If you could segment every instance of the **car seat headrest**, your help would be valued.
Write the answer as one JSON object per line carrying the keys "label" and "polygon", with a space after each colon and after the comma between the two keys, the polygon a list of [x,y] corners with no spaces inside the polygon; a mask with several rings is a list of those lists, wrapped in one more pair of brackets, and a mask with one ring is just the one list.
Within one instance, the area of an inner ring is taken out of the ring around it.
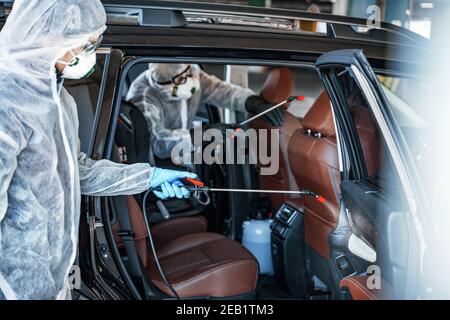
{"label": "car seat headrest", "polygon": [[[293,75],[291,71],[287,68],[274,68],[270,71],[261,91],[260,96],[269,102],[275,104],[281,102],[289,97],[294,95],[294,88],[295,83]],[[289,107],[289,104],[286,104],[285,108]]]}
{"label": "car seat headrest", "polygon": [[335,128],[331,106],[329,98],[325,91],[321,93],[305,116],[302,123],[304,129],[309,130],[316,133],[320,133],[321,136],[335,136]]}

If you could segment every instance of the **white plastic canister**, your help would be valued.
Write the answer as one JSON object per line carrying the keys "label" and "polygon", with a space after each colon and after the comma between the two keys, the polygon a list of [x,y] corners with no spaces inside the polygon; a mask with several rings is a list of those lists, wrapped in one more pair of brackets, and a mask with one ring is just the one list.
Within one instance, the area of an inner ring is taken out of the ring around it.
{"label": "white plastic canister", "polygon": [[273,220],[269,219],[264,220],[255,220],[245,221],[243,224],[243,237],[242,242],[243,246],[247,248],[257,259],[260,267],[260,274],[273,274],[273,268],[271,250],[271,234],[270,225]]}

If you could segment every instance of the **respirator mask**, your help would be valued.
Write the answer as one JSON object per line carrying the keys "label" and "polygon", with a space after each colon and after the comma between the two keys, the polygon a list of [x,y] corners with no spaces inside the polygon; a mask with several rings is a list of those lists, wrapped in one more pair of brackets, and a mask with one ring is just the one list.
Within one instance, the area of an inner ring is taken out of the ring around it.
{"label": "respirator mask", "polygon": [[72,54],[73,58],[68,62],[58,60],[57,62],[66,65],[62,73],[62,77],[66,79],[80,79],[89,77],[95,71],[96,61],[96,50],[99,46],[103,38],[104,37],[100,36],[98,41],[94,43],[89,42],[82,50],[79,54],[75,54],[72,50],[68,52]]}

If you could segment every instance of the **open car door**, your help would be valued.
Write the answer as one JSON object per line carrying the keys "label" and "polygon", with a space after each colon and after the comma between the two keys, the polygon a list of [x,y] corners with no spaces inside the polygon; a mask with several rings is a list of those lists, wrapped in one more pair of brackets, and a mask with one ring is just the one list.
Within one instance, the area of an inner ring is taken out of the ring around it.
{"label": "open car door", "polygon": [[415,232],[413,221],[415,202],[406,166],[408,159],[401,146],[402,137],[389,112],[389,105],[377,78],[368,61],[361,50],[340,50],[323,54],[316,62],[316,66],[332,103],[336,122],[338,146],[340,151],[341,180],[340,189],[340,213],[338,229],[330,234],[329,239],[331,254],[333,285],[340,290],[341,296],[354,299],[406,299],[407,276],[415,264],[410,262],[414,259],[413,241]]}

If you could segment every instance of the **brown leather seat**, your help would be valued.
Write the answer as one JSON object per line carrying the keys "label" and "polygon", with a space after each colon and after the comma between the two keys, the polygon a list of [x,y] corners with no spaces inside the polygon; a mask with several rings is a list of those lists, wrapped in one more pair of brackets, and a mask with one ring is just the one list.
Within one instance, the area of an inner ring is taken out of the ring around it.
{"label": "brown leather seat", "polygon": [[[257,282],[259,270],[258,264],[254,256],[241,245],[218,234],[204,232],[183,235],[159,237],[159,241],[155,239],[158,257],[167,279],[180,297],[228,297],[250,293],[255,290]],[[127,200],[127,204],[133,231],[135,235],[135,243],[138,254],[143,264],[148,270],[149,279],[161,290],[167,294],[171,295],[170,291],[162,280],[154,262],[152,254],[148,252],[147,241],[148,236],[141,210],[134,197],[129,196]],[[117,233],[118,227],[114,226],[116,241],[120,246],[122,242]],[[180,221],[178,226],[183,228],[189,225]],[[153,226],[152,230],[158,230],[158,226]],[[178,222],[170,222],[177,226]],[[161,227],[160,231],[165,230]]]}
{"label": "brown leather seat", "polygon": [[[154,243],[157,248],[161,248],[179,238],[192,234],[206,232],[207,224],[205,217],[201,216],[194,217],[184,217],[165,220],[152,225],[151,229]],[[140,230],[140,232],[135,232],[135,239],[140,240],[147,237],[147,232],[142,215],[136,215],[138,214],[132,216],[131,223],[133,227],[133,230]],[[113,226],[113,230],[117,243],[123,242],[117,234],[121,228],[118,223]],[[133,200],[132,205],[136,206],[135,211],[136,212],[141,210],[137,202]],[[141,246],[143,243],[139,243]]]}
{"label": "brown leather seat", "polygon": [[[340,177],[338,153],[334,121],[330,101],[326,92],[323,92],[317,99],[302,121],[303,128],[296,131],[291,139],[288,149],[290,164],[298,185],[302,189],[308,189],[323,196],[328,201],[321,203],[310,197],[304,198],[305,242],[324,259],[330,259],[330,251],[328,241],[329,233],[336,229],[338,224],[340,208],[339,202],[340,186]],[[350,108],[360,140],[367,165],[369,174],[374,174],[378,169],[379,134],[369,110],[353,101],[349,100]]]}
{"label": "brown leather seat", "polygon": [[175,218],[168,220],[162,221],[151,226],[151,230],[152,234],[156,247],[162,247],[177,239],[187,235],[198,233],[202,233],[207,231],[207,222],[205,217],[201,216],[196,216],[192,217],[185,217]]}
{"label": "brown leather seat", "polygon": [[[296,182],[292,175],[288,158],[288,145],[292,135],[297,129],[301,128],[301,124],[300,120],[290,113],[286,112],[285,123],[280,127],[274,127],[260,119],[255,120],[252,124],[252,128],[257,129],[268,129],[268,143],[267,150],[271,151],[270,129],[279,129],[280,134],[279,153],[279,161],[280,165],[278,171],[273,175],[261,175],[261,164],[256,165],[259,172],[260,189],[291,190],[297,190]],[[260,94],[265,100],[274,104],[281,102],[294,94],[294,78],[292,72],[287,68],[273,68],[270,72]],[[270,200],[272,208],[277,209],[285,202],[292,197],[287,194],[268,194],[266,195]],[[289,107],[289,102],[286,105],[282,106],[286,111]]]}
{"label": "brown leather seat", "polygon": [[[158,250],[158,256],[162,267],[168,280],[180,297],[194,297],[205,296],[220,297],[235,296],[255,291],[258,277],[258,265],[251,253],[238,243],[216,233],[199,233],[179,238],[162,248]],[[154,263],[148,263],[149,275],[155,285],[165,293],[170,294],[170,290],[162,280]],[[151,255],[148,261],[152,261]]]}
{"label": "brown leather seat", "polygon": [[339,214],[339,207],[338,196],[340,192],[340,177],[337,146],[333,116],[328,96],[324,91],[319,97],[305,116],[302,123],[303,127],[295,132],[290,142],[288,149],[291,168],[300,189],[308,189],[322,195],[328,201],[321,203],[310,197],[304,198],[305,227],[305,240],[307,244],[324,258],[329,258],[328,235],[337,225]]}
{"label": "brown leather seat", "polygon": [[381,278],[381,289],[374,289],[368,287],[368,280],[370,284],[370,276],[352,276],[350,277],[344,278],[340,281],[339,285],[341,289],[347,289],[348,292],[353,300],[392,300],[395,298],[394,293],[394,289],[390,283],[383,278]]}

